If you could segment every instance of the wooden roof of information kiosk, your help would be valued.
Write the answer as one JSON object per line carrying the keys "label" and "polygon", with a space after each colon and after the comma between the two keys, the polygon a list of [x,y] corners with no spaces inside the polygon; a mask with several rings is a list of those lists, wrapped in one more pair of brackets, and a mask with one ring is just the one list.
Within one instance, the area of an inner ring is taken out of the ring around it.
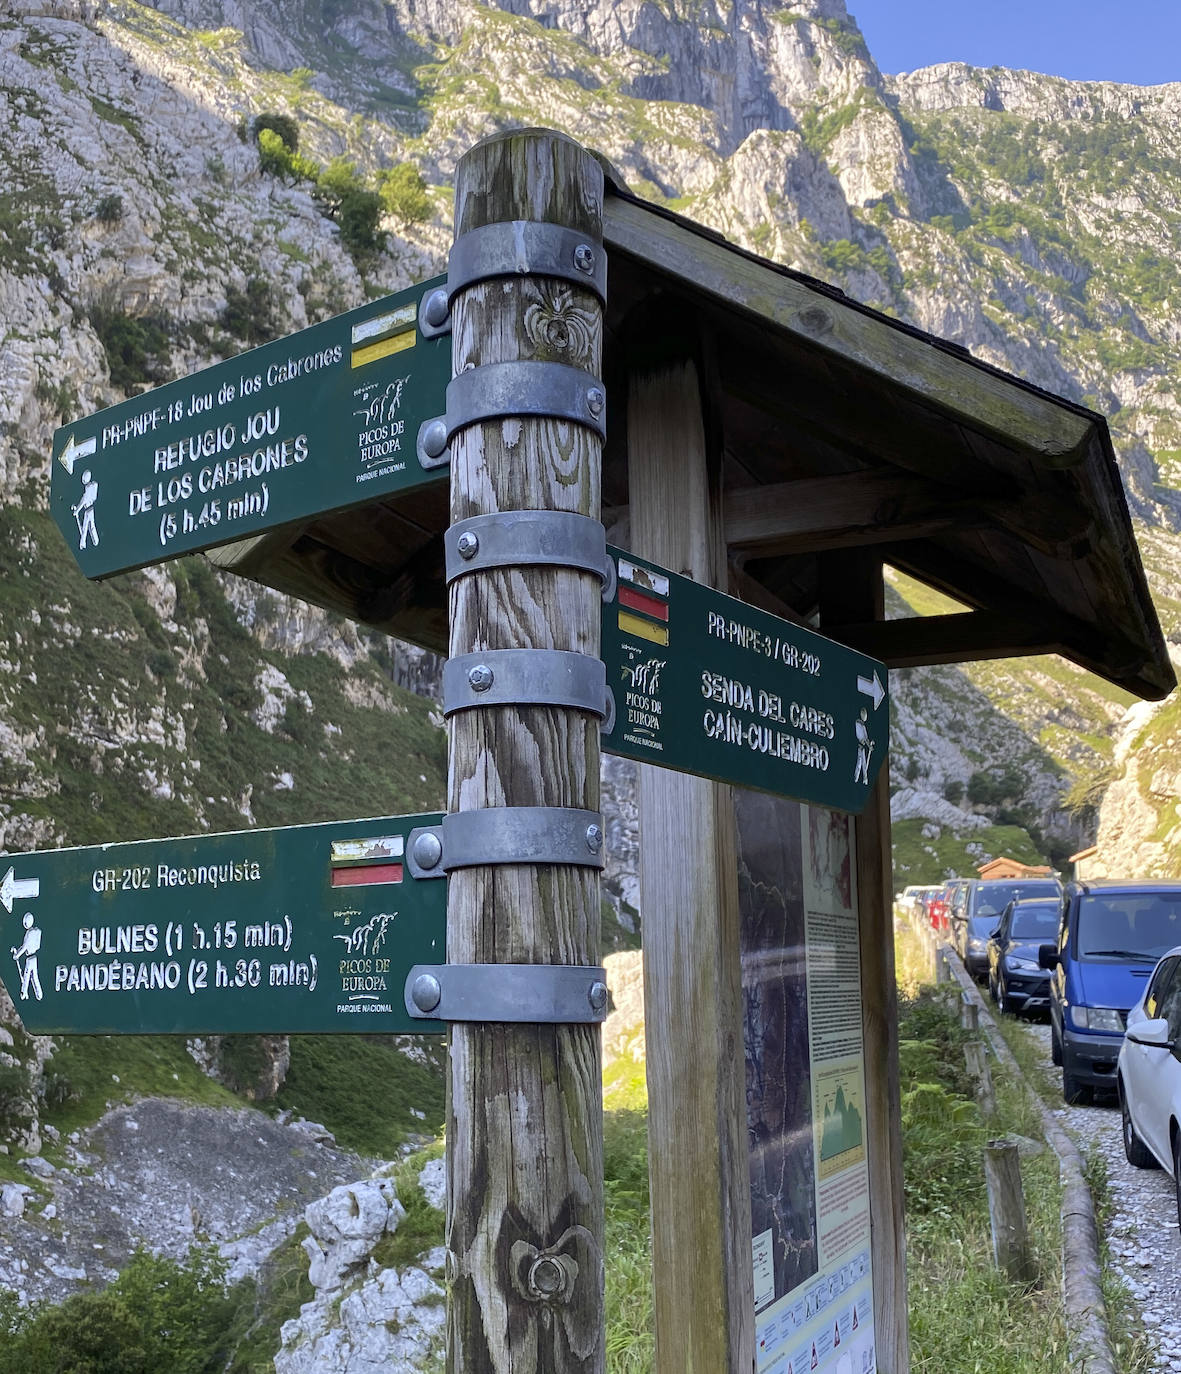
{"label": "wooden roof of information kiosk", "polygon": [[[623,516],[629,497],[624,384],[629,361],[666,348],[669,333],[689,319],[707,351],[705,385],[723,450],[722,505],[733,592],[786,618],[810,618],[818,604],[820,559],[828,552],[872,545],[881,558],[972,608],[958,614],[824,627],[826,634],[898,667],[1055,651],[1136,695],[1157,699],[1176,684],[1142,568],[1105,419],[971,357],[965,350],[857,303],[831,286],[738,249],[713,232],[637,198],[609,181],[604,213],[610,278],[605,324],[610,428],[603,466],[603,501],[608,518]],[[448,642],[441,533],[448,521],[445,483],[213,550],[218,565],[441,652]]]}

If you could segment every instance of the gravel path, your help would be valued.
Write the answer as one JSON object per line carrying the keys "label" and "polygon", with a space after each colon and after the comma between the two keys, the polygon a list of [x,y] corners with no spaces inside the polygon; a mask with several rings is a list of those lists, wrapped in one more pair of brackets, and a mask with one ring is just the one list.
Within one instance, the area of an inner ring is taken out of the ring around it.
{"label": "gravel path", "polygon": [[[1157,1368],[1168,1374],[1181,1374],[1181,1246],[1173,1178],[1163,1170],[1139,1170],[1127,1163],[1122,1144],[1120,1113],[1113,1097],[1094,1106],[1067,1106],[1062,1102],[1053,1112],[1085,1154],[1094,1145],[1106,1162],[1113,1212],[1107,1235],[1112,1267],[1123,1280],[1138,1305],[1145,1328],[1156,1336]],[[1046,1080],[1060,1093],[1062,1072],[1052,1066],[1049,1024],[1021,1022],[1022,1028],[1037,1048]]]}

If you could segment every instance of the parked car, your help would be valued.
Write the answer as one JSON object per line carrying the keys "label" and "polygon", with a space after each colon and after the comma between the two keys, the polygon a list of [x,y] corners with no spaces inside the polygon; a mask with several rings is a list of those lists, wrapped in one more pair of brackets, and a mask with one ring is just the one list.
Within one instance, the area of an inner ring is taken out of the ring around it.
{"label": "parked car", "polygon": [[1049,971],[1038,966],[1039,945],[1056,936],[1061,910],[1061,899],[1054,897],[1016,899],[1007,905],[996,928],[992,931],[986,947],[989,993],[1002,1012],[1021,1014],[1049,1010]]}
{"label": "parked car", "polygon": [[1129,1163],[1140,1168],[1161,1166],[1171,1171],[1175,1180],[1179,1226],[1181,1222],[1181,945],[1170,950],[1154,969],[1140,1001],[1128,1012],[1126,1033],[1118,1057],[1117,1082],[1121,1112],[1124,1149]]}
{"label": "parked car", "polygon": [[1090,1099],[1095,1088],[1115,1091],[1117,1062],[1129,1010],[1143,997],[1156,962],[1181,941],[1181,882],[1137,881],[1077,882],[1067,885],[1056,944],[1041,945],[1038,964],[1051,970],[1050,999],[1052,1057],[1062,1070],[1064,1100],[1071,1103]]}
{"label": "parked car", "polygon": [[924,889],[919,885],[908,885],[895,897],[895,902],[901,913],[908,917],[912,917],[916,912],[920,893]]}
{"label": "parked car", "polygon": [[925,886],[919,889],[917,900],[917,907],[916,916],[921,924],[930,923],[931,919],[930,910],[930,905],[933,900],[941,891],[941,887],[931,886]]}
{"label": "parked car", "polygon": [[944,888],[936,888],[929,897],[926,904],[926,911],[929,922],[933,930],[941,936],[949,931],[948,906]]}
{"label": "parked car", "polygon": [[988,973],[987,942],[1005,908],[1013,900],[1032,897],[1059,897],[1062,889],[1056,878],[972,880],[954,930],[954,942],[968,972],[977,981],[984,981]]}

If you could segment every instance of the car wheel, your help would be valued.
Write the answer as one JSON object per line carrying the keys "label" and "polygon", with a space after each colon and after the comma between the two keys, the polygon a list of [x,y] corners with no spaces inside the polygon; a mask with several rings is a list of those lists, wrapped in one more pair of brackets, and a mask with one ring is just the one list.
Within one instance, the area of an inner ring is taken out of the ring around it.
{"label": "car wheel", "polygon": [[1089,1104],[1093,1098],[1093,1089],[1088,1085],[1084,1084],[1081,1080],[1064,1062],[1062,1068],[1063,1096],[1065,1102],[1070,1105],[1081,1104]]}
{"label": "car wheel", "polygon": [[997,985],[995,977],[990,969],[988,980],[988,990],[990,998],[995,1004],[997,1001]]}
{"label": "car wheel", "polygon": [[1062,1066],[1062,1044],[1051,1015],[1051,1054],[1052,1064],[1056,1067]]}
{"label": "car wheel", "polygon": [[1119,1092],[1123,1144],[1127,1160],[1134,1167],[1144,1169],[1159,1167],[1158,1162],[1137,1134],[1127,1104],[1122,1082]]}
{"label": "car wheel", "polygon": [[998,985],[998,996],[997,998],[999,1010],[1004,1014],[1015,1014],[1016,1010],[1011,999],[1008,994],[1006,986],[1002,980]]}

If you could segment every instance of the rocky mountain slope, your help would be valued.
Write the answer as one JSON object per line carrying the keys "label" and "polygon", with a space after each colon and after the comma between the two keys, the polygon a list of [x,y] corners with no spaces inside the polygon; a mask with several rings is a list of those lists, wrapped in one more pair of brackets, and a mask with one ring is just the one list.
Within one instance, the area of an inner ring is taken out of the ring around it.
{"label": "rocky mountain slope", "polygon": [[[0,842],[10,847],[215,826],[310,815],[287,721],[350,731],[319,706],[307,673],[329,653],[381,686],[351,686],[353,708],[388,715],[403,652],[241,583],[229,586],[192,560],[95,588],[83,588],[41,517],[50,431],[63,419],[427,275],[439,266],[449,237],[447,186],[458,153],[490,130],[534,121],[562,127],[606,153],[635,188],[719,228],[737,242],[840,283],[852,294],[965,344],[981,357],[1109,413],[1165,627],[1181,634],[1181,453],[1176,386],[1178,268],[1170,253],[1181,201],[1181,160],[1173,155],[1181,86],[1148,90],[948,65],[896,78],[881,75],[841,0],[775,6],[483,5],[364,0],[333,4],[18,0],[2,38],[6,161],[15,173],[0,202],[5,232],[0,468],[10,589],[37,576],[61,583],[38,623],[14,594],[11,665],[0,720],[7,747],[0,796]],[[1091,837],[1086,804],[1062,810],[1071,787],[1092,800],[1113,767],[1112,728],[1130,702],[1064,663],[1041,661],[898,674],[894,768],[899,816],[993,848],[992,824],[1033,828],[1032,846],[1059,858]],[[350,159],[362,178],[408,162],[426,177],[429,213],[413,225],[387,216],[385,250],[353,255],[308,182],[267,175],[246,126],[276,112],[294,120],[304,156]],[[208,681],[205,596],[243,630],[241,676],[249,765],[207,755],[201,684]],[[71,684],[36,662],[76,632],[75,618],[92,627],[90,677],[121,686],[71,730]],[[61,784],[95,762],[139,781],[117,798]],[[146,642],[150,630],[161,642],[136,674],[103,659],[103,646]],[[1005,754],[1025,779],[1020,797],[999,795],[996,732],[1013,734]],[[399,807],[426,805],[438,774],[415,765],[421,802],[390,779]],[[987,774],[1000,800],[964,803],[972,774]],[[937,717],[965,722],[953,748]],[[912,584],[898,590],[919,607],[930,594]],[[81,822],[92,814],[111,818],[98,836]],[[52,606],[76,612],[64,626]]]}
{"label": "rocky mountain slope", "polygon": [[[533,122],[562,128],[606,154],[635,190],[716,227],[739,244],[837,283],[852,295],[964,344],[978,356],[1109,414],[1145,561],[1166,633],[1181,647],[1181,271],[1174,254],[1181,214],[1181,85],[1142,89],[949,64],[897,77],[881,74],[842,0],[464,3],[454,0],[6,0],[0,25],[0,543],[0,851],[437,808],[445,792],[442,721],[428,696],[436,668],[424,655],[187,559],[92,586],[83,579],[46,512],[51,434],[64,421],[426,277],[441,268],[450,238],[449,184],[458,155],[488,132]],[[1000,852],[1059,859],[1099,837],[1115,869],[1178,872],[1178,700],[1145,708],[1058,659],[894,673],[893,780],[898,882],[932,880]],[[0,1178],[27,1183],[14,1160],[37,1148],[38,1095],[53,1091],[53,1061],[10,1018],[0,1068],[23,1074]],[[627,765],[611,761],[604,809],[615,863],[606,890],[625,932],[635,921],[635,819]],[[266,161],[257,136],[260,118],[294,131],[302,163]],[[892,611],[942,609],[930,589],[892,577]],[[391,168],[422,173],[418,198],[385,194]],[[343,195],[363,195],[379,221],[348,220]]]}

